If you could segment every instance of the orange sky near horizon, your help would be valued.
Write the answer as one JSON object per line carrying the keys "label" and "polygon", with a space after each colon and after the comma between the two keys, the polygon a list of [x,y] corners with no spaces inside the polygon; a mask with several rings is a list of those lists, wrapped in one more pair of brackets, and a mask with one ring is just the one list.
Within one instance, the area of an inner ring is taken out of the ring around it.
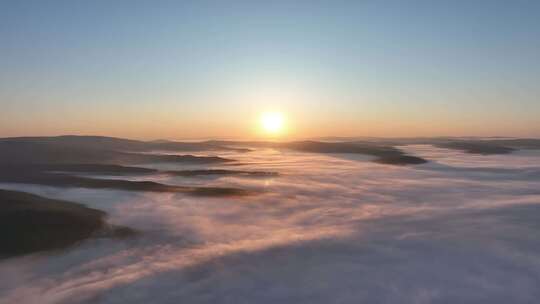
{"label": "orange sky near horizon", "polygon": [[[59,113],[55,115],[44,113],[35,117],[29,116],[22,119],[8,119],[0,122],[0,137],[29,136],[84,135],[99,135],[147,140],[160,139],[191,139],[189,140],[220,138],[243,140],[292,140],[330,136],[345,137],[424,137],[447,136],[497,136],[520,137],[540,137],[540,128],[533,129],[529,128],[535,121],[522,121],[517,124],[515,120],[503,119],[494,127],[492,123],[477,119],[462,119],[454,122],[448,117],[427,116],[423,118],[411,117],[393,117],[389,115],[382,119],[376,115],[348,113],[335,114],[335,116],[310,116],[279,109],[285,118],[285,125],[283,130],[277,134],[268,134],[261,126],[260,117],[264,111],[238,114],[238,118],[225,116],[210,111],[200,116],[191,117],[173,113],[144,113],[125,110],[121,118],[114,115],[99,115],[99,113],[88,113],[84,115],[75,113]],[[210,117],[220,118],[214,120]]]}
{"label": "orange sky near horizon", "polygon": [[[412,5],[404,1],[383,5],[377,1],[315,2],[291,1],[243,2],[167,1],[157,6],[153,1],[128,5],[124,3],[63,1],[57,3],[8,1],[0,4],[0,39],[2,43],[0,78],[0,137],[75,134],[88,134],[143,139],[183,139],[216,138],[287,140],[331,136],[415,137],[420,136],[491,136],[540,137],[540,33],[539,2],[515,3],[489,0],[489,5],[474,1],[428,1],[421,5]],[[281,112],[286,119],[284,130],[278,134],[264,133],[260,126],[260,115],[266,112]]]}

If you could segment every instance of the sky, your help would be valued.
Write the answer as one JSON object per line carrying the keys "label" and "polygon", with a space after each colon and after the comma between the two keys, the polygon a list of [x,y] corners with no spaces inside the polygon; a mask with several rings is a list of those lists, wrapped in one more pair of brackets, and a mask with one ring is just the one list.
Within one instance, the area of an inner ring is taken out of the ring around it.
{"label": "sky", "polygon": [[0,0],[0,136],[80,134],[105,135],[143,139],[250,138],[269,137],[260,128],[259,117],[268,112],[282,113],[285,123],[280,139],[305,138],[324,136],[497,136],[540,137],[540,1],[186,1],[20,1]]}

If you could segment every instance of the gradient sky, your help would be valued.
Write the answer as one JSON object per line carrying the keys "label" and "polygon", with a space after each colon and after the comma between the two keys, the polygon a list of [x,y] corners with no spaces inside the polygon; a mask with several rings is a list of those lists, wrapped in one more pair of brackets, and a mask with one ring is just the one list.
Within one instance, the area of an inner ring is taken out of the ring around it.
{"label": "gradient sky", "polygon": [[281,111],[287,118],[286,138],[325,136],[488,136],[492,135],[540,137],[540,1],[184,1],[17,1],[1,0],[0,8],[0,136],[78,134],[108,135],[147,139],[221,137],[252,138],[258,135],[257,119],[264,111]]}

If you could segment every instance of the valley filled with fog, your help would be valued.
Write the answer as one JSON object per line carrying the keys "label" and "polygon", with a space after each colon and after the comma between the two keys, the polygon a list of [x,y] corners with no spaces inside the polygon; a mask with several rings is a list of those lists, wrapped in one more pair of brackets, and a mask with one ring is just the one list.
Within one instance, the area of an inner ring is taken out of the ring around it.
{"label": "valley filled with fog", "polygon": [[[122,238],[90,237],[67,247],[15,256],[0,260],[0,303],[278,303],[286,301],[297,303],[533,303],[540,295],[540,150],[517,150],[510,153],[474,153],[423,143],[402,144],[394,146],[404,155],[423,159],[424,163],[398,165],[379,162],[374,154],[333,152],[315,153],[301,148],[246,144],[237,149],[216,149],[189,152],[196,157],[217,157],[233,161],[210,163],[157,162],[145,161],[136,167],[152,170],[137,172],[78,172],[72,176],[94,179],[153,182],[170,188],[133,189],[126,187],[76,184],[67,178],[53,182],[10,182],[8,177],[2,180],[0,189],[24,192],[52,199],[79,203],[105,212],[108,225],[130,228],[134,233]],[[244,192],[189,192],[208,187],[215,189],[240,189]],[[185,155],[179,152],[154,151],[153,155]]]}

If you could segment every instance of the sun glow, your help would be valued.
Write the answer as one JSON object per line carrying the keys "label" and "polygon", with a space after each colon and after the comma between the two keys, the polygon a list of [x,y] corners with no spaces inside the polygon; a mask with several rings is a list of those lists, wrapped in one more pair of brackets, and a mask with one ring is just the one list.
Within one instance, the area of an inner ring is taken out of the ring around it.
{"label": "sun glow", "polygon": [[262,129],[267,133],[270,134],[275,135],[281,132],[283,128],[284,123],[284,119],[282,114],[277,112],[266,112],[268,113],[263,113],[260,120]]}

